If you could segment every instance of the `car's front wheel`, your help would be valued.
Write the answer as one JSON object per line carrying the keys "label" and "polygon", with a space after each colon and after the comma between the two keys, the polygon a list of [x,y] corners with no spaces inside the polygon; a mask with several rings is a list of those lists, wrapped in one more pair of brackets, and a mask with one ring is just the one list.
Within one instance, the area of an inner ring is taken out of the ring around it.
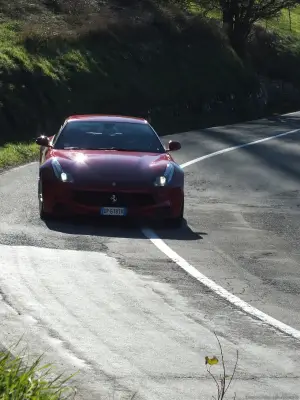
{"label": "car's front wheel", "polygon": [[40,179],[39,181],[38,188],[38,192],[39,210],[39,215],[42,220],[45,220],[50,218],[50,214],[45,212],[44,209],[43,192],[42,183]]}
{"label": "car's front wheel", "polygon": [[180,214],[178,217],[174,218],[167,219],[166,223],[167,227],[174,229],[178,229],[182,227],[183,222],[184,218],[184,202],[183,202]]}

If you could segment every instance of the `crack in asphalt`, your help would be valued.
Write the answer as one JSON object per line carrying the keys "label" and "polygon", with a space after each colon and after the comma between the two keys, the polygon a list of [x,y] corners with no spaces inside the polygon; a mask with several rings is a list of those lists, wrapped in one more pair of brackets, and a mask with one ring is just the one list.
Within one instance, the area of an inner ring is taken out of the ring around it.
{"label": "crack in asphalt", "polygon": [[12,301],[9,299],[7,294],[5,293],[4,292],[2,288],[0,288],[0,294],[2,298],[2,299],[6,305],[18,315],[22,315],[21,311],[20,311],[14,306]]}

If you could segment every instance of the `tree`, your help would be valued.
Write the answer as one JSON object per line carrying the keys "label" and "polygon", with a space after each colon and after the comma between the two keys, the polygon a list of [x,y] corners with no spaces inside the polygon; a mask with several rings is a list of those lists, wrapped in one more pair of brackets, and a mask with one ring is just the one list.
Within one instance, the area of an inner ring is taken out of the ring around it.
{"label": "tree", "polygon": [[221,12],[224,27],[232,46],[241,57],[245,57],[245,46],[254,23],[260,20],[273,18],[279,15],[282,10],[287,8],[291,9],[299,4],[299,0],[197,0],[197,3],[203,7],[212,10],[217,10]]}

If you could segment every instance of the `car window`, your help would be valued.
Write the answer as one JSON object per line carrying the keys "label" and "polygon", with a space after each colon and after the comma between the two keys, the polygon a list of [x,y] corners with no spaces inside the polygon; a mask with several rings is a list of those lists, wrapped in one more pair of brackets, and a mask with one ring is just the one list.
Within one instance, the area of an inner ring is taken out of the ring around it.
{"label": "car window", "polygon": [[140,123],[121,122],[99,121],[69,121],[61,132],[56,141],[53,148],[60,149],[88,149],[92,150],[103,149],[113,149],[127,151],[148,152],[159,153],[166,152],[157,136],[153,130],[148,124]]}

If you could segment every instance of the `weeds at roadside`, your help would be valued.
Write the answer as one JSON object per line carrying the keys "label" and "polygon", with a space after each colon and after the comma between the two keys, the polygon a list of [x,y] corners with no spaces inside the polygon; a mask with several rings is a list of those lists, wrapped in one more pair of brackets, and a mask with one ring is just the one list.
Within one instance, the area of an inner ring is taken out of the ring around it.
{"label": "weeds at roadside", "polygon": [[[54,377],[52,364],[41,365],[42,356],[39,356],[31,365],[25,364],[25,357],[20,351],[16,357],[12,355],[12,349],[18,346],[22,339],[20,339],[12,348],[5,351],[0,351],[0,400],[64,400],[71,399],[76,400],[77,389],[64,385],[75,376],[78,372],[71,375],[66,378],[62,378],[64,374],[60,374]],[[222,372],[218,378],[211,372],[210,367],[219,364],[219,359],[215,356],[211,357],[205,356],[205,363],[208,373],[215,383],[217,388],[217,396],[212,396],[212,400],[224,400],[227,392],[233,380],[236,370],[238,362],[239,354],[237,349],[236,362],[231,376],[227,374],[222,346],[218,337],[214,331],[220,350],[221,358]],[[135,400],[138,392],[130,394],[129,400]],[[116,390],[113,394],[113,400],[115,399]],[[236,392],[233,399],[236,400]]]}
{"label": "weeds at roadside", "polygon": [[75,398],[76,390],[65,385],[75,374],[72,375],[66,378],[63,378],[63,373],[53,378],[52,366],[49,364],[42,366],[41,365],[42,356],[38,357],[30,366],[26,365],[24,361],[24,356],[19,355],[14,358],[9,350],[5,352],[0,352],[0,400],[8,400],[13,398],[15,400],[33,399],[38,400],[59,400]]}
{"label": "weeds at roadside", "polygon": [[28,162],[37,161],[39,152],[39,147],[34,143],[15,143],[17,144],[7,143],[4,147],[0,147],[0,172],[2,168],[3,169],[24,164]]}
{"label": "weeds at roadside", "polygon": [[[205,358],[205,364],[207,367],[207,371],[215,383],[217,388],[217,397],[213,396],[212,399],[215,400],[221,400],[225,399],[225,396],[231,384],[235,374],[238,362],[238,349],[237,351],[236,362],[231,376],[227,375],[223,351],[220,341],[215,332],[214,334],[216,337],[220,349],[222,366],[222,373],[219,378],[219,381],[216,377],[210,370],[210,366],[218,364],[219,360],[215,355],[210,359],[207,355]],[[234,400],[236,399],[236,394],[235,392],[233,399]],[[226,387],[226,384],[228,377],[229,381]]]}

